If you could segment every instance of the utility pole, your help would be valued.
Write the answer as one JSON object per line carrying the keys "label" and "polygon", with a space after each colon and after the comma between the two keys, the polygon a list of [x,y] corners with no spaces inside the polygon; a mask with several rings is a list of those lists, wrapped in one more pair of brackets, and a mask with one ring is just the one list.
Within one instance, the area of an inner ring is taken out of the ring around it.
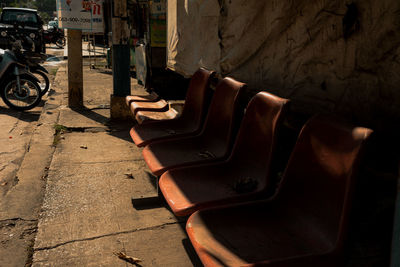
{"label": "utility pole", "polygon": [[68,107],[83,107],[83,74],[82,51],[82,30],[67,29],[68,47]]}
{"label": "utility pole", "polygon": [[130,34],[128,26],[127,9],[127,0],[113,0],[112,29],[112,59],[113,81],[113,93],[111,96],[111,105],[110,109],[111,113],[111,119],[125,119],[130,117],[130,113],[125,103],[125,96],[129,95],[131,91],[130,84],[130,59],[129,40]]}

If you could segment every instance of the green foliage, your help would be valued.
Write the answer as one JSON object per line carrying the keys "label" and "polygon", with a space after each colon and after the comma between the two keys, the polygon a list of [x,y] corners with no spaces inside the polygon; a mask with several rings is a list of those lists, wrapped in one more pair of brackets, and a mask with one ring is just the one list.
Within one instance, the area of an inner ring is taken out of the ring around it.
{"label": "green foliage", "polygon": [[44,22],[45,24],[52,19],[52,15],[51,17],[48,13],[38,11],[38,12],[40,16]]}
{"label": "green foliage", "polygon": [[58,124],[54,124],[53,126],[55,130],[53,142],[53,146],[55,147],[61,141],[62,137],[63,134],[68,131],[68,128],[66,126]]}

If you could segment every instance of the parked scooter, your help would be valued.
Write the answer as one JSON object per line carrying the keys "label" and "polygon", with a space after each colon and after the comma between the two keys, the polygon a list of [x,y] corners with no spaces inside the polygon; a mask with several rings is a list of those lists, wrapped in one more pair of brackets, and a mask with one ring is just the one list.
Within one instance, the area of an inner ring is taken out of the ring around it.
{"label": "parked scooter", "polygon": [[50,83],[49,79],[47,75],[48,73],[47,69],[40,65],[41,62],[42,64],[47,57],[48,56],[41,54],[39,54],[35,52],[26,51],[22,53],[18,56],[17,57],[19,61],[19,62],[25,65],[29,68],[29,70],[39,81],[39,85],[41,89],[41,96],[45,95],[48,91],[50,87]]}
{"label": "parked scooter", "polygon": [[64,31],[63,30],[56,27],[53,27],[49,29],[44,31],[43,34],[44,40],[46,44],[50,44],[52,43],[56,44],[57,47],[62,48],[64,47],[66,43],[66,39],[64,35]]}
{"label": "parked scooter", "polygon": [[35,45],[34,41],[22,31],[23,32],[19,31],[19,28],[24,28],[24,24],[20,22],[14,24],[14,30],[15,34],[11,37],[13,41],[20,40],[23,47],[14,47],[13,51],[17,58],[19,62],[27,66],[30,72],[36,76],[40,80],[39,85],[41,89],[41,94],[42,96],[47,93],[50,87],[50,82],[48,76],[47,77],[48,71],[44,67],[39,64],[43,63],[46,59],[47,55],[43,53],[36,52]]}
{"label": "parked scooter", "polygon": [[39,81],[28,69],[25,65],[19,62],[14,51],[18,52],[22,50],[22,41],[13,37],[13,42],[12,51],[8,50],[0,49],[0,95],[4,102],[11,108],[18,110],[27,110],[31,109],[39,104],[42,96],[40,87],[38,86]]}
{"label": "parked scooter", "polygon": [[26,36],[21,36],[17,38],[19,38],[23,43],[28,44],[29,47],[22,50],[15,50],[14,52],[19,62],[27,66],[30,72],[36,76],[39,80],[39,85],[41,89],[41,94],[42,96],[47,93],[50,87],[50,83],[49,79],[47,75],[48,73],[47,69],[40,65],[42,63],[46,60],[47,56],[42,53],[33,52],[35,51],[34,42],[30,37]]}

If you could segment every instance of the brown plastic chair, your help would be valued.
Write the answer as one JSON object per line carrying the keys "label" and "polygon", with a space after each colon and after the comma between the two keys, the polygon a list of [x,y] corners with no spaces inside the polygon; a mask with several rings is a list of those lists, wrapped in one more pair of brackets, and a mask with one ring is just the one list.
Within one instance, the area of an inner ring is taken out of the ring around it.
{"label": "brown plastic chair", "polygon": [[[175,120],[179,118],[179,114],[175,109],[170,108],[169,110],[161,112],[149,111],[139,111],[136,113],[135,118],[139,125],[157,122]],[[158,139],[159,138],[166,139],[173,136],[176,132],[176,131],[167,132],[168,136],[163,136],[158,137],[158,136],[153,139],[146,140],[144,139],[146,134],[143,134],[140,136],[138,129],[142,129],[138,125],[135,130],[133,127],[130,132],[133,141],[136,141],[138,146],[140,147],[144,146],[149,143]],[[155,134],[159,131],[150,131],[151,135]],[[165,135],[166,131],[160,131]],[[192,133],[188,133],[189,136]],[[140,138],[142,140],[137,140]]]}
{"label": "brown plastic chair", "polygon": [[169,108],[168,102],[162,99],[159,100],[154,102],[137,102],[133,101],[130,103],[130,107],[131,113],[132,113],[134,117],[138,111],[160,111],[160,112],[168,110]]}
{"label": "brown plastic chair", "polygon": [[161,100],[160,99],[159,95],[154,92],[150,93],[152,94],[144,95],[132,95],[126,96],[125,100],[128,107],[130,107],[130,105],[132,101],[141,102],[155,102],[159,100]]}
{"label": "brown plastic chair", "polygon": [[[181,137],[189,135],[195,135],[199,133],[204,122],[212,94],[212,90],[209,86],[211,78],[214,72],[203,69],[200,69],[193,74],[190,82],[185,102],[181,116],[176,119],[150,122],[148,122],[142,125],[135,125],[130,132],[132,139],[137,146],[142,147],[152,142],[163,139]],[[172,116],[174,114],[171,110],[160,113],[160,115]],[[136,118],[139,122],[143,121],[139,114],[137,112]],[[143,114],[146,112],[140,112]]]}
{"label": "brown plastic chair", "polygon": [[371,129],[347,127],[328,118],[318,116],[309,121],[302,130],[293,151],[277,194],[269,200],[199,211],[194,213],[188,220],[186,228],[191,241],[204,266],[271,266],[275,267],[310,266],[324,267],[329,266],[344,266],[341,257],[347,230],[351,201],[354,191],[356,173],[366,140],[371,135]]}
{"label": "brown plastic chair", "polygon": [[267,191],[273,192],[272,188],[275,184],[269,176],[271,159],[274,153],[277,132],[287,107],[288,100],[260,91],[249,103],[232,152],[228,160],[219,163],[176,169],[168,171],[161,176],[159,183],[160,188],[168,204],[176,216],[187,216],[197,210],[218,205],[249,200],[260,196],[267,195]]}
{"label": "brown plastic chair", "polygon": [[162,142],[151,143],[144,148],[142,152],[145,160],[151,171],[155,175],[159,176],[167,170],[174,168],[226,159],[231,148],[235,126],[235,121],[240,118],[239,92],[246,85],[231,78],[225,78],[217,85],[203,129],[198,135],[181,138]]}

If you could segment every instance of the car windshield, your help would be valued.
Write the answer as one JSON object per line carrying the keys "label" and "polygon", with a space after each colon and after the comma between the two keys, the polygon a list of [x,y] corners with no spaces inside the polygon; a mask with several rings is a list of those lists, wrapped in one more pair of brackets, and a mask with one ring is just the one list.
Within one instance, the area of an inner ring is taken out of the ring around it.
{"label": "car windshield", "polygon": [[38,23],[36,14],[31,12],[27,12],[14,10],[13,11],[9,10],[3,10],[2,17],[2,22],[4,23],[23,22],[27,24],[31,24],[33,25]]}

